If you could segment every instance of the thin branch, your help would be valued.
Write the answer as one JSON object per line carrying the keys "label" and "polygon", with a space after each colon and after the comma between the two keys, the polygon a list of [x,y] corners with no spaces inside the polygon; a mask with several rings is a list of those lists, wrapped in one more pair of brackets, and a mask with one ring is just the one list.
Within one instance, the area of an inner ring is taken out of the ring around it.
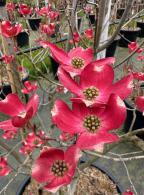
{"label": "thin branch", "polygon": [[131,58],[140,48],[141,47],[144,45],[144,40],[138,45],[140,46],[136,49],[129,55],[125,58],[118,64],[114,67],[114,69],[118,67]]}
{"label": "thin branch", "polygon": [[139,195],[138,194],[134,185],[132,181],[127,167],[126,164],[121,156],[122,155],[118,155],[122,162],[125,168],[127,175],[129,181],[135,193],[135,195]]}
{"label": "thin branch", "polygon": [[129,131],[130,133],[133,129],[133,127],[136,120],[136,110],[137,109],[133,110],[133,119],[130,126]]}
{"label": "thin branch", "polygon": [[17,170],[16,174],[12,177],[2,190],[0,191],[0,195],[1,194],[6,191],[8,187],[14,180],[16,178],[23,167],[27,162],[29,159],[29,155],[19,167]]}
{"label": "thin branch", "polygon": [[123,161],[127,161],[134,160],[144,159],[144,155],[130,157],[124,158],[123,157],[122,160],[120,159],[122,158],[117,158],[112,157],[98,153],[90,151],[84,151],[84,153],[89,154],[89,155],[98,157],[106,159],[111,160],[118,162],[122,161],[123,160]]}
{"label": "thin branch", "polygon": [[7,151],[9,152],[7,153],[11,152],[11,154],[21,165],[22,161],[20,158],[20,157],[17,152],[12,150],[11,147],[10,148],[7,144],[3,143],[0,139],[0,146],[6,150]]}

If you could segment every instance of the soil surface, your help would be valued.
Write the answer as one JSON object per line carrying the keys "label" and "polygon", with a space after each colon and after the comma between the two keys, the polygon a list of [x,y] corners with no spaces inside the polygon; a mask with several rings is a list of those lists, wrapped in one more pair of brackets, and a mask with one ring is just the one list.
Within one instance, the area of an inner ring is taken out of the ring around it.
{"label": "soil surface", "polygon": [[[77,185],[75,194],[73,195],[119,195],[116,185],[113,182],[107,175],[103,173],[99,170],[94,167],[89,167],[83,170],[85,171],[81,172],[80,173],[80,174]],[[22,194],[25,195],[51,195],[53,194],[47,191],[39,192],[34,191],[38,188],[38,184],[34,181],[32,181],[26,188],[24,193]],[[67,192],[65,187],[62,188],[62,189],[65,195],[68,195],[68,192]]]}

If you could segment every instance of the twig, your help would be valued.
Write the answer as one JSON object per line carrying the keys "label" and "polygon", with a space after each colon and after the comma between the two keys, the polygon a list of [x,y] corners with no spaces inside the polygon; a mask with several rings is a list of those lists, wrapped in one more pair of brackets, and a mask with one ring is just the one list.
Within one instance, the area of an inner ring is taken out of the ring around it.
{"label": "twig", "polygon": [[135,193],[135,195],[139,195],[138,194],[132,181],[127,167],[125,162],[124,161],[122,157],[121,159],[121,155],[118,155],[116,156],[120,156],[119,157],[121,160],[125,168],[127,175],[127,176],[132,187]]}
{"label": "twig", "polygon": [[21,165],[22,161],[19,156],[17,152],[12,150],[11,149],[8,145],[4,143],[0,140],[0,146],[6,150],[6,151],[11,152],[12,155]]}
{"label": "twig", "polygon": [[[115,162],[119,162],[122,160],[120,158],[116,158],[108,156],[98,153],[90,151],[84,151],[84,153],[89,154],[89,155],[98,157],[110,160],[117,161]],[[143,159],[144,157],[144,155],[139,155],[141,156],[136,156],[124,158],[122,158],[124,162],[125,161],[136,160]]]}
{"label": "twig", "polygon": [[137,109],[133,110],[133,119],[130,126],[129,131],[130,133],[133,129],[133,127],[136,120],[136,110]]}
{"label": "twig", "polygon": [[16,178],[23,167],[27,162],[29,159],[29,155],[19,167],[17,170],[16,174],[12,177],[2,190],[0,191],[0,195],[1,194],[7,190],[7,188],[14,180]]}
{"label": "twig", "polygon": [[129,55],[125,58],[118,64],[114,67],[114,69],[120,66],[121,65],[133,56],[140,48],[141,47],[144,45],[144,39],[140,44],[138,48],[136,49]]}

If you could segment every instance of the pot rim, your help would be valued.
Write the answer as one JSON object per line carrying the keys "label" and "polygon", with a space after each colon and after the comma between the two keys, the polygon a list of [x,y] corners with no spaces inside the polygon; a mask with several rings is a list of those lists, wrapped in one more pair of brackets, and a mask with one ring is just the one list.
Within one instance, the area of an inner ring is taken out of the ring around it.
{"label": "pot rim", "polygon": [[[124,190],[120,183],[118,181],[115,176],[110,173],[109,170],[107,170],[104,166],[98,165],[95,163],[97,162],[93,163],[92,163],[91,167],[92,166],[98,169],[103,173],[107,175],[113,182],[116,186],[119,193],[125,192],[124,191]],[[17,191],[16,194],[17,195],[22,195],[24,191],[26,186],[30,183],[31,177],[29,176],[27,176],[19,186]],[[82,163],[85,161],[83,160],[80,162]]]}

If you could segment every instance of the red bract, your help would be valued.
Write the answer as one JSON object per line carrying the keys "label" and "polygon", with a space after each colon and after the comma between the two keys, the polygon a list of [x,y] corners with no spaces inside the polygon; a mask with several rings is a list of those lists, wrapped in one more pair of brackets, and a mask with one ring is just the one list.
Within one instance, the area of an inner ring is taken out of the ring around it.
{"label": "red bract", "polygon": [[61,187],[70,183],[74,175],[77,164],[77,162],[79,158],[79,149],[74,146],[73,146],[69,148],[65,151],[55,148],[47,148],[43,149],[43,150],[37,160],[36,160],[32,169],[32,176],[37,182],[46,184],[45,185],[44,188],[48,190],[48,191],[55,192]]}
{"label": "red bract", "polygon": [[126,108],[124,102],[116,95],[112,94],[109,99],[108,104],[104,107],[86,107],[85,104],[81,104],[73,103],[72,106],[72,110],[61,100],[57,100],[55,103],[54,107],[52,110],[52,117],[53,121],[62,131],[67,132],[70,134],[78,134],[77,146],[82,149],[94,149],[101,150],[103,147],[104,143],[108,143],[116,141],[118,141],[118,137],[114,134],[110,134],[109,131],[115,129],[119,128],[123,123],[126,117]]}
{"label": "red bract", "polygon": [[22,30],[22,25],[20,24],[14,24],[14,25],[9,21],[4,21],[0,23],[0,34],[1,34],[7,38],[13,37],[18,35]]}
{"label": "red bract", "polygon": [[40,41],[39,44],[45,48],[49,48],[51,51],[52,55],[56,61],[58,61],[63,68],[64,69],[69,72],[73,74],[73,75],[77,75],[81,74],[81,73],[86,66],[91,62],[92,62],[93,58],[93,50],[91,48],[85,49],[84,49],[80,47],[75,48],[69,51],[71,52],[68,53],[66,52],[62,49],[58,47],[54,44],[47,41]]}
{"label": "red bract", "polygon": [[6,10],[10,12],[14,11],[15,9],[15,4],[11,2],[9,3],[7,3],[6,6]]}
{"label": "red bract", "polygon": [[47,6],[49,7],[42,7],[41,9],[37,9],[36,7],[36,13],[41,16],[48,16],[51,8],[51,5]]}
{"label": "red bract", "polygon": [[17,134],[18,128],[13,126],[12,121],[11,120],[8,120],[0,122],[0,130],[1,128],[4,132],[5,133],[1,136],[5,139],[13,139],[16,134]]}
{"label": "red bract", "polygon": [[86,30],[85,30],[84,34],[88,39],[92,39],[93,37],[93,29],[88,29]]}
{"label": "red bract", "polygon": [[14,59],[14,55],[4,55],[3,54],[2,59],[5,64],[10,64]]}
{"label": "red bract", "polygon": [[7,159],[3,157],[0,157],[0,176],[4,176],[8,175],[11,171],[11,169],[8,165],[7,163]]}
{"label": "red bract", "polygon": [[138,110],[142,112],[144,112],[144,96],[138,96],[136,99],[135,103]]}
{"label": "red bract", "polygon": [[42,32],[49,35],[50,36],[55,33],[55,24],[54,23],[50,23],[49,25],[44,24],[43,26],[42,23],[40,27],[41,31]]}
{"label": "red bract", "polygon": [[29,81],[25,81],[24,83],[25,89],[24,87],[21,91],[23,92],[21,93],[28,94],[37,90],[38,86],[37,83],[32,83]]}
{"label": "red bract", "polygon": [[127,191],[122,193],[122,195],[134,195],[134,193],[129,190],[127,190]]}
{"label": "red bract", "polygon": [[9,94],[4,100],[0,101],[0,112],[4,113],[5,114],[10,116],[11,118],[11,122],[13,126],[18,127],[22,127],[36,114],[38,107],[39,102],[39,98],[36,94],[31,97],[29,101],[26,105],[22,103],[18,96],[15,94]]}
{"label": "red bract", "polygon": [[56,20],[58,18],[59,14],[59,12],[54,11],[50,11],[49,14],[48,14],[50,19],[52,20]]}
{"label": "red bract", "polygon": [[63,83],[61,84],[77,96],[71,99],[74,101],[79,102],[83,102],[88,106],[95,104],[102,104],[106,103],[111,93],[114,93],[121,97],[121,99],[125,99],[126,98],[131,94],[133,87],[133,78],[132,74],[125,77],[119,81],[115,83],[113,83],[114,77],[114,73],[113,68],[109,65],[114,63],[116,59],[112,58],[106,58],[104,59],[98,60],[88,65],[83,71],[80,76],[80,82],[78,83],[72,79],[72,78],[63,68],[59,68],[58,74],[60,82]]}
{"label": "red bract", "polygon": [[138,47],[140,46],[135,42],[130,42],[132,43],[128,44],[129,51],[132,52],[136,50],[137,48],[137,51],[135,52],[140,53],[144,50],[143,49]]}

